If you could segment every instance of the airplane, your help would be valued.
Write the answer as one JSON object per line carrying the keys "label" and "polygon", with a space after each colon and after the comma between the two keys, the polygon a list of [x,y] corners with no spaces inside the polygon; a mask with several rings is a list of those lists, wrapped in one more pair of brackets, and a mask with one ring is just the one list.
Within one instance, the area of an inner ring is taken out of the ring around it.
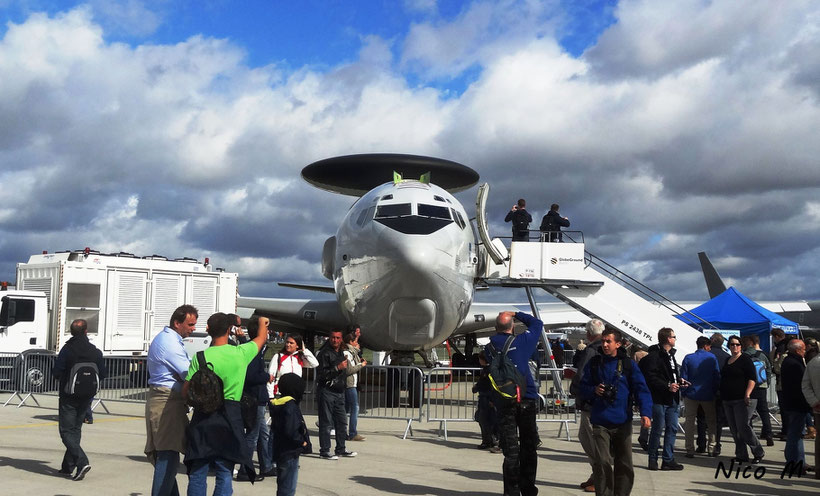
{"label": "airplane", "polygon": [[[798,324],[802,333],[817,335],[820,330],[820,300],[809,301],[798,300],[796,301],[763,301],[755,302],[763,307],[788,319]],[[699,252],[698,256],[710,298],[717,296],[727,289],[725,284],[705,252]]]}
{"label": "airplane", "polygon": [[[344,217],[336,233],[325,241],[322,254],[322,274],[333,282],[333,286],[287,283],[279,285],[336,295],[334,299],[288,299],[239,297],[238,305],[270,318],[277,330],[322,333],[355,325],[361,329],[361,343],[370,349],[392,351],[394,364],[412,364],[415,352],[425,352],[454,336],[470,335],[492,329],[497,313],[513,309],[508,305],[475,303],[476,278],[484,256],[464,206],[451,194],[469,188],[478,182],[479,176],[473,169],[453,161],[421,156],[397,154],[362,154],[330,158],[310,164],[302,170],[302,178],[320,189],[358,197]],[[581,326],[590,318],[562,303],[538,304],[539,311],[549,314],[549,327]]]}

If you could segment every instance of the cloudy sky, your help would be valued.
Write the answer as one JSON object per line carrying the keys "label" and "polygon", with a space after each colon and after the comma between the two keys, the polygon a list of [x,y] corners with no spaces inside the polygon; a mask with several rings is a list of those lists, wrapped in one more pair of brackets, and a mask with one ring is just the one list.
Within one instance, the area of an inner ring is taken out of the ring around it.
{"label": "cloudy sky", "polygon": [[[537,219],[553,201],[585,235],[587,249],[675,300],[707,299],[696,253],[707,250],[724,278],[754,299],[820,299],[820,5],[815,2],[501,0],[497,1],[373,0],[245,1],[241,5],[225,0],[92,0],[86,3],[0,0],[0,245],[0,280],[14,280],[14,265],[34,253],[91,247],[100,251],[202,258],[240,274],[240,292],[248,296],[307,296],[275,286],[275,281],[323,282],[319,265],[322,243],[335,229],[353,199],[313,189],[298,176],[302,166],[340,153],[391,152],[431,155],[460,162],[477,170],[492,187],[488,211],[494,235],[509,235],[503,217],[516,198],[525,197]],[[471,212],[476,188],[458,195]]]}

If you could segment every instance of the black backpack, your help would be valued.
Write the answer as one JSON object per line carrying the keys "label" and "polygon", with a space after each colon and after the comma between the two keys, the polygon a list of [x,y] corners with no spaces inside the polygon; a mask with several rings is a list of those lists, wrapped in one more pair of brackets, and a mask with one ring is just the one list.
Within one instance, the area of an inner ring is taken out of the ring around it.
{"label": "black backpack", "polygon": [[189,382],[189,386],[187,398],[187,404],[195,409],[195,411],[207,414],[212,413],[222,408],[224,403],[224,387],[222,379],[214,372],[213,365],[205,360],[204,351],[199,351],[196,355],[198,363],[198,370],[194,373]]}
{"label": "black backpack", "polygon": [[513,228],[517,231],[527,231],[529,224],[527,217],[526,212],[518,210],[513,214],[512,224],[513,222]]}
{"label": "black backpack", "polygon": [[79,362],[74,364],[69,372],[68,379],[64,388],[64,392],[71,397],[84,400],[93,398],[99,390],[99,371],[96,363],[92,362]]}
{"label": "black backpack", "polygon": [[510,335],[507,339],[501,353],[498,353],[492,343],[488,345],[491,349],[493,357],[489,370],[489,378],[496,395],[502,402],[511,403],[520,403],[522,394],[526,389],[526,380],[516,366],[508,356],[508,350],[516,336]]}

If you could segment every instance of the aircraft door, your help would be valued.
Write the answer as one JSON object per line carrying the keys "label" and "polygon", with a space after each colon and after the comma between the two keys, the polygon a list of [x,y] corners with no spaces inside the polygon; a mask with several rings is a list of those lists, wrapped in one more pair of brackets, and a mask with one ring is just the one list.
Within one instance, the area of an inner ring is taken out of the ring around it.
{"label": "aircraft door", "polygon": [[488,183],[484,183],[479,187],[476,202],[476,221],[478,234],[480,242],[494,263],[498,265],[502,265],[506,257],[492,242],[488,229],[485,211],[485,205],[489,193],[490,187]]}

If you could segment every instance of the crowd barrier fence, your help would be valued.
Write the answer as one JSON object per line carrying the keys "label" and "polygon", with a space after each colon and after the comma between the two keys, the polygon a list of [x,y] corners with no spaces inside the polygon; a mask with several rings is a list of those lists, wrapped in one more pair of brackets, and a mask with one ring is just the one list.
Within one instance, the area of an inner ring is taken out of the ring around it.
{"label": "crowd barrier fence", "polygon": [[[359,417],[367,418],[401,420],[406,424],[403,439],[412,434],[412,422],[439,422],[439,433],[446,440],[448,436],[447,427],[448,422],[473,422],[479,398],[472,388],[481,374],[481,368],[437,367],[426,372],[417,367],[369,365],[361,369],[358,379],[359,402],[360,406]],[[31,400],[39,406],[38,395],[59,396],[59,381],[51,375],[56,356],[47,350],[23,353],[0,353],[0,393],[9,394],[1,406],[9,406],[16,397],[18,409]],[[147,396],[148,371],[145,357],[103,357],[108,373],[92,403],[92,409],[101,408],[110,413],[106,402],[143,403]],[[543,401],[537,417],[537,422],[559,422],[560,426],[558,436],[564,435],[570,441],[570,424],[577,424],[577,413],[574,407],[574,400],[568,395],[571,376],[562,368],[540,368],[539,373],[539,393]],[[318,415],[318,401],[315,369],[305,368],[302,373],[307,385],[302,405],[305,415]],[[772,420],[777,424],[777,399],[773,382],[767,393]]]}

